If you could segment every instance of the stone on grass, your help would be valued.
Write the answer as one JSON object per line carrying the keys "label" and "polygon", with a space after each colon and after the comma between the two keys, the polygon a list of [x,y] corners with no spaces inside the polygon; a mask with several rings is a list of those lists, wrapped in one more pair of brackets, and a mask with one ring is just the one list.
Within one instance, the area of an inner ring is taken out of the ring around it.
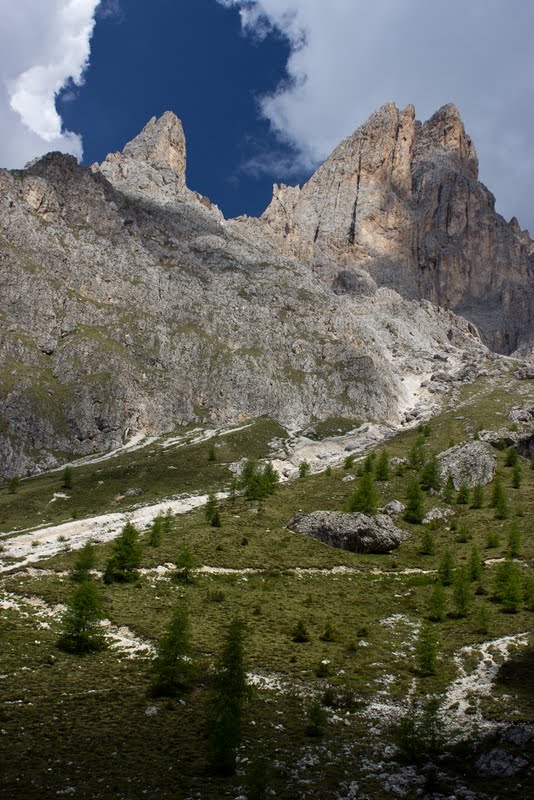
{"label": "stone on grass", "polygon": [[365,553],[387,553],[398,547],[407,536],[406,532],[396,527],[388,516],[381,514],[370,516],[359,513],[345,513],[322,511],[317,511],[310,514],[297,514],[290,521],[287,526],[291,530],[313,537],[327,545],[352,552]]}
{"label": "stone on grass", "polygon": [[452,447],[438,455],[442,480],[444,485],[450,475],[453,480],[455,490],[459,490],[463,485],[470,489],[478,485],[485,485],[491,482],[495,473],[496,459],[492,449],[488,443],[481,441],[472,441],[467,443]]}

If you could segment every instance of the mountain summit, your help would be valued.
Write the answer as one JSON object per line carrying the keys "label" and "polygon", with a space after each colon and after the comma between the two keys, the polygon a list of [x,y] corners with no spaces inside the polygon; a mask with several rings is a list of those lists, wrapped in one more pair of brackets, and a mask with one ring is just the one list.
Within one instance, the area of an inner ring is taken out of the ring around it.
{"label": "mountain summit", "polygon": [[423,125],[416,121],[413,106],[401,111],[389,102],[340,145],[303,187],[275,187],[272,203],[261,217],[226,220],[209,200],[185,186],[186,146],[181,123],[171,111],[151,120],[133,141],[92,168],[81,168],[71,156],[50,153],[23,170],[0,170],[0,312],[3,322],[0,353],[0,466],[4,476],[47,468],[70,458],[117,447],[134,434],[158,434],[201,419],[224,423],[268,414],[293,430],[330,417],[373,420],[398,426],[430,406],[451,385],[470,379],[483,361],[492,369],[500,362],[483,344],[504,352],[531,345],[533,333],[532,243],[528,234],[495,213],[492,194],[478,181],[476,152],[453,105],[445,106]]}

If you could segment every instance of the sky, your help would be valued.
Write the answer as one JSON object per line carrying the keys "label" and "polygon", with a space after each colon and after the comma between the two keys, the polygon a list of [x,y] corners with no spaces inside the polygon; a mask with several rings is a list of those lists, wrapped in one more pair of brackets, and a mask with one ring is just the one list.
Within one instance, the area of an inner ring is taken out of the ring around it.
{"label": "sky", "polygon": [[507,219],[514,215],[534,233],[534,49],[530,41],[534,23],[534,3],[529,0],[401,0],[151,0],[0,0],[0,166],[15,168],[52,149],[71,153],[84,164],[102,161],[108,152],[119,150],[140,131],[149,118],[170,108],[182,119],[187,139],[188,185],[213,199],[228,217],[244,213],[257,215],[269,204],[273,182],[302,183],[339,143],[384,103],[393,99],[401,108],[413,102],[419,119],[426,119],[444,103],[455,102],[478,151],[481,178],[497,197],[497,208]]}

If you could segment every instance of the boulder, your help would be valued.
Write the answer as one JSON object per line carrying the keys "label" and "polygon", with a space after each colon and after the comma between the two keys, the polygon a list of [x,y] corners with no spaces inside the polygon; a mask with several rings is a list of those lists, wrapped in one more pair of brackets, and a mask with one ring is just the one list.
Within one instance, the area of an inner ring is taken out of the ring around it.
{"label": "boulder", "polygon": [[515,775],[522,769],[528,765],[528,761],[524,758],[520,756],[516,756],[501,748],[495,748],[483,755],[477,760],[475,767],[480,774],[491,777],[510,777]]}
{"label": "boulder", "polygon": [[379,510],[382,512],[393,518],[395,518],[405,510],[405,505],[401,502],[397,500],[391,501]]}
{"label": "boulder", "polygon": [[479,439],[496,447],[500,447],[503,445],[507,448],[512,447],[516,447],[519,453],[526,458],[530,458],[534,452],[534,432],[531,430],[515,431],[511,431],[505,428],[495,430],[484,430],[479,433]]}
{"label": "boulder", "polygon": [[435,506],[427,512],[423,519],[423,524],[429,524],[436,520],[446,520],[449,516],[453,516],[455,512],[454,509],[448,508],[442,508]]}
{"label": "boulder", "polygon": [[387,553],[398,547],[407,536],[406,532],[396,527],[388,516],[381,514],[370,516],[359,513],[345,513],[322,511],[317,511],[310,514],[297,514],[290,521],[287,526],[291,530],[313,537],[327,545],[352,552],[365,553]]}
{"label": "boulder", "polygon": [[456,491],[463,485],[471,489],[478,485],[487,485],[493,478],[496,466],[496,458],[490,445],[483,441],[474,441],[452,447],[438,455],[438,460],[440,464],[442,479],[444,483],[451,475]]}

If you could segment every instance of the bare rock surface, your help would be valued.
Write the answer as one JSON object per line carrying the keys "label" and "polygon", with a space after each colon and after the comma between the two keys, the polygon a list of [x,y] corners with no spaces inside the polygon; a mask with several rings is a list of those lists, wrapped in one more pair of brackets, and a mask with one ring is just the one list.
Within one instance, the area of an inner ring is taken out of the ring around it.
{"label": "bare rock surface", "polygon": [[490,445],[483,441],[473,441],[466,444],[454,446],[438,455],[443,483],[450,475],[453,480],[455,489],[459,490],[462,485],[470,489],[478,485],[485,485],[491,482],[495,473],[496,463],[496,458]]}
{"label": "bare rock surface", "polygon": [[371,516],[359,513],[351,513],[347,514],[335,512],[317,511],[310,514],[294,516],[287,525],[289,529],[315,538],[327,545],[352,552],[365,553],[387,553],[397,548],[407,536],[405,532],[394,525],[389,516],[382,514]]}
{"label": "bare rock surface", "polygon": [[503,748],[494,748],[479,758],[475,765],[478,772],[483,775],[491,777],[511,777],[515,775],[528,765],[529,761],[521,756],[511,754]]}

